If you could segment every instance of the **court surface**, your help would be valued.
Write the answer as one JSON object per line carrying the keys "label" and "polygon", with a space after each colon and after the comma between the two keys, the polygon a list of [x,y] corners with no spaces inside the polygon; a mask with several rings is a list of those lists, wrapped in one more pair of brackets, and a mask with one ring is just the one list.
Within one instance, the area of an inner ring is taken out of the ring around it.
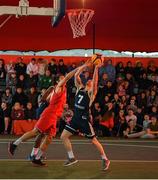
{"label": "court surface", "polygon": [[158,179],[158,140],[142,140],[110,139],[106,138],[100,140],[108,156],[111,161],[111,166],[107,172],[101,171],[101,163],[99,155],[97,151],[93,145],[91,145],[90,141],[85,139],[72,139],[72,141],[74,152],[79,161],[78,163],[72,166],[68,167],[63,167],[63,164],[66,158],[66,155],[64,147],[59,139],[55,139],[50,146],[46,155],[48,167],[34,167],[27,159],[32,147],[34,141],[31,141],[21,144],[18,148],[14,157],[10,157],[7,152],[7,146],[9,141],[14,140],[10,138],[6,139],[3,135],[3,138],[0,137],[0,178],[19,179],[17,178],[36,179],[44,179],[48,178],[55,179],[106,179],[114,178],[127,179]]}

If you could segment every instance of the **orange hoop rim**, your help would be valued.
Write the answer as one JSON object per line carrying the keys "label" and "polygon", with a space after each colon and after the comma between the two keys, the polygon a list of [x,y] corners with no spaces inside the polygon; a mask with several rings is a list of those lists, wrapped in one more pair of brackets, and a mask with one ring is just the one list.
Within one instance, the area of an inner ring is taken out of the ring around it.
{"label": "orange hoop rim", "polygon": [[77,13],[77,14],[81,12],[89,12],[94,13],[94,10],[90,9],[87,9],[83,8],[81,9],[70,9],[66,10],[67,14],[72,13]]}

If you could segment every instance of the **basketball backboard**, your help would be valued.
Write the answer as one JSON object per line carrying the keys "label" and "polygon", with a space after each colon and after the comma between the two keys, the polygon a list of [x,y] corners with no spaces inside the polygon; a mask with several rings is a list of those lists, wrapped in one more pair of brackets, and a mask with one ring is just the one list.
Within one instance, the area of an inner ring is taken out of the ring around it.
{"label": "basketball backboard", "polygon": [[65,15],[66,7],[66,0],[54,0],[54,9],[56,10],[57,14],[58,15],[53,16],[52,19],[52,26],[55,27],[57,26]]}

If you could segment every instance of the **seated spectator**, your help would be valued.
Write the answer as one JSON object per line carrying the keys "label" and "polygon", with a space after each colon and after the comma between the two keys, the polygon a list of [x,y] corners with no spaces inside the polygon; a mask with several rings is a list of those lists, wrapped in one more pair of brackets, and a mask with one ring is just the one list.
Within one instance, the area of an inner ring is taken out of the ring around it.
{"label": "seated spectator", "polygon": [[22,73],[21,76],[20,74],[17,80],[17,85],[15,86],[20,87],[25,90],[26,88],[26,84],[25,77]]}
{"label": "seated spectator", "polygon": [[126,121],[127,123],[132,120],[136,125],[137,123],[137,118],[135,114],[134,113],[133,109],[128,109],[128,115],[124,118],[126,118]]}
{"label": "seated spectator", "polygon": [[93,124],[94,130],[98,136],[99,133],[98,131],[99,129],[99,121],[102,115],[102,109],[99,103],[97,102],[95,102],[91,110],[91,112],[93,119]]}
{"label": "seated spectator", "polygon": [[124,83],[122,83],[119,85],[118,86],[117,90],[119,97],[127,95],[126,94],[126,90],[124,86]]}
{"label": "seated spectator", "polygon": [[152,85],[150,81],[147,77],[147,74],[145,73],[143,73],[141,77],[138,79],[139,87],[140,91],[143,91],[147,89]]}
{"label": "seated spectator", "polygon": [[136,113],[137,121],[137,126],[140,127],[141,130],[143,126],[144,113],[142,109],[143,108],[138,108]]}
{"label": "seated spectator", "polygon": [[155,91],[151,90],[150,93],[149,97],[148,95],[147,98],[147,105],[149,108],[154,105],[157,106],[158,106],[158,96],[157,96]]}
{"label": "seated spectator", "polygon": [[118,115],[115,119],[114,123],[114,127],[113,130],[116,136],[121,137],[123,136],[123,132],[126,130],[128,125],[126,121],[124,111],[122,110],[120,110]]}
{"label": "seated spectator", "polygon": [[119,97],[117,93],[114,94],[114,99],[111,100],[111,103],[113,103],[113,109],[116,114],[118,114],[119,110],[119,106],[120,102],[121,102]]}
{"label": "seated spectator", "polygon": [[134,120],[130,119],[128,122],[128,125],[126,129],[123,133],[125,137],[129,137],[129,135],[130,135],[140,132],[140,129],[136,124]]}
{"label": "seated spectator", "polygon": [[144,110],[145,110],[147,105],[147,100],[146,95],[143,91],[141,94],[137,96],[138,106],[139,107],[140,107]]}
{"label": "seated spectator", "polygon": [[25,107],[28,101],[28,98],[25,93],[24,93],[22,88],[21,87],[17,87],[16,92],[13,96],[12,99],[12,103],[14,106],[15,102],[19,102],[21,105]]}
{"label": "seated spectator", "polygon": [[34,109],[35,107],[35,110],[38,106],[38,92],[37,92],[35,87],[31,87],[30,90],[27,95],[28,99],[28,103],[29,101],[32,105]]}
{"label": "seated spectator", "polygon": [[35,120],[36,118],[36,111],[33,107],[31,102],[28,102],[25,110],[24,111],[25,118],[23,119],[28,120]]}
{"label": "seated spectator", "polygon": [[99,124],[99,130],[100,130],[103,137],[106,136],[112,136],[112,130],[114,126],[114,117],[113,108],[113,104],[111,103],[108,104],[108,108],[107,110],[101,118],[100,117]]}
{"label": "seated spectator", "polygon": [[19,102],[15,102],[14,106],[13,107],[11,112],[11,116],[12,120],[24,120],[25,116],[24,115],[24,110],[20,104]]}
{"label": "seated spectator", "polygon": [[27,89],[30,89],[32,86],[37,87],[37,84],[38,80],[37,82],[37,77],[33,75],[33,72],[30,72],[26,77],[26,83],[27,81],[26,85]]}
{"label": "seated spectator", "polygon": [[152,106],[152,107],[151,111],[149,115],[150,117],[155,116],[157,119],[158,117],[158,108],[156,106]]}
{"label": "seated spectator", "polygon": [[6,89],[2,96],[2,102],[7,103],[7,104],[9,108],[12,104],[12,96],[10,88],[6,88]]}
{"label": "seated spectator", "polygon": [[115,85],[110,81],[108,81],[106,86],[103,88],[104,92],[104,96],[107,95],[109,96],[114,95],[114,94],[116,91]]}
{"label": "seated spectator", "polygon": [[104,87],[107,83],[108,79],[108,75],[105,73],[103,73],[101,77],[100,79],[99,77],[99,86]]}
{"label": "seated spectator", "polygon": [[134,99],[132,99],[131,98],[130,103],[127,107],[127,111],[130,109],[132,109],[134,113],[136,113],[138,108]]}
{"label": "seated spectator", "polygon": [[136,133],[130,134],[129,134],[125,137],[130,138],[137,138],[141,137],[146,134],[146,131],[148,127],[150,122],[151,122],[149,118],[149,115],[145,114],[144,117],[143,123],[143,127],[142,131]]}
{"label": "seated spectator", "polygon": [[151,118],[151,122],[150,122],[145,134],[142,136],[140,137],[143,138],[150,138],[148,139],[158,138],[158,121],[156,117],[154,116],[152,117]]}
{"label": "seated spectator", "polygon": [[46,70],[45,75],[40,78],[39,81],[39,88],[41,89],[45,88],[46,89],[52,85],[53,83],[52,84],[52,79],[51,74],[49,70]]}
{"label": "seated spectator", "polygon": [[3,102],[2,102],[0,110],[0,133],[5,134],[9,134],[11,129],[10,125],[11,126],[10,112],[10,110],[7,106],[7,103]]}

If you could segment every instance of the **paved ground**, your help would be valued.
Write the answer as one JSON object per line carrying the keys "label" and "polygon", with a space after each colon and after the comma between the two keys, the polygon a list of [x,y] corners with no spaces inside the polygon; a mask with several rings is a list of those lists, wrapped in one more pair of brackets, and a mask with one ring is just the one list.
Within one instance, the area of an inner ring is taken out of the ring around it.
{"label": "paved ground", "polygon": [[[79,165],[76,166],[67,170],[63,169],[62,165],[66,157],[65,149],[59,139],[55,139],[50,146],[47,153],[47,159],[49,167],[46,171],[48,176],[35,176],[33,173],[30,177],[28,173],[32,172],[32,168],[26,158],[29,154],[31,150],[33,143],[32,141],[27,142],[20,145],[14,157],[10,157],[7,152],[7,143],[13,139],[8,139],[0,138],[0,165],[2,168],[0,168],[0,178],[4,178],[5,168],[2,173],[2,169],[9,166],[17,163],[17,167],[21,166],[27,169],[27,175],[24,175],[28,178],[68,178],[66,179],[73,178],[150,178],[158,178],[158,140],[122,140],[116,139],[106,140],[102,139],[101,142],[108,156],[111,161],[111,166],[108,175],[102,174],[96,174],[96,171],[99,172],[100,164],[100,158],[98,153],[95,148],[90,142],[89,140],[73,139],[72,142],[74,150],[75,155],[80,161]],[[12,176],[11,178],[23,178],[21,173],[19,176],[19,169],[9,171]],[[66,172],[71,170],[78,173],[74,173],[67,174]],[[56,169],[55,173],[51,174],[52,168]],[[87,174],[83,173],[87,167]],[[14,172],[18,172],[17,174]],[[64,174],[61,176],[59,175]]]}

